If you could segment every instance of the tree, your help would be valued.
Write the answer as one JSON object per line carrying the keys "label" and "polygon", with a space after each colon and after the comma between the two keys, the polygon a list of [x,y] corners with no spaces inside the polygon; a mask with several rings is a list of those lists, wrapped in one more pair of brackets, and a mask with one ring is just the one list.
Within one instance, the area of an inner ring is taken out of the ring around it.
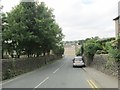
{"label": "tree", "polygon": [[[10,53],[10,48],[12,47],[10,43],[9,42],[10,35],[10,31],[7,31],[8,27],[7,15],[5,13],[1,13],[2,25],[2,58],[4,58],[4,54],[3,56],[4,52],[9,51]],[[8,51],[7,49],[8,47]]]}
{"label": "tree", "polygon": [[[6,48],[9,52],[10,50],[9,55],[10,53],[12,57],[14,55],[12,55],[14,51],[16,52],[18,59],[23,52],[29,56],[27,57],[34,56],[38,56],[42,54],[43,52],[44,56],[46,52],[48,56],[50,52],[50,50],[54,50],[58,44],[62,41],[64,35],[62,34],[62,30],[56,22],[54,18],[53,11],[53,10],[48,8],[45,4],[46,3],[42,2],[39,4],[35,2],[21,2],[20,4],[15,7],[8,13],[7,14],[7,19],[8,27],[5,31],[4,29],[4,36],[3,34],[4,41],[11,41],[11,43],[5,43],[11,48]],[[57,48],[59,48],[58,46]]]}
{"label": "tree", "polygon": [[46,52],[49,56],[50,50],[54,49],[54,47],[55,47],[57,43],[61,42],[61,41],[63,37],[62,31],[58,24],[56,24],[53,13],[52,14],[53,10],[52,9],[48,9],[48,6],[47,8],[44,2],[40,2],[42,3],[38,6],[37,10],[38,8],[38,13],[43,13],[41,14],[37,14],[38,16],[37,22],[40,26],[39,31],[42,32],[42,39],[41,39],[43,43],[42,43],[41,47],[42,47],[43,54],[45,55]]}
{"label": "tree", "polygon": [[120,61],[120,49],[118,49],[117,44],[116,42],[116,45],[114,45],[116,41],[117,42],[116,40],[114,41],[110,41],[106,42],[105,47],[105,48],[110,56],[116,60],[116,61]]}
{"label": "tree", "polygon": [[[18,57],[18,59],[20,55],[22,50],[25,49],[26,49],[26,47],[32,48],[29,46],[31,45],[27,45],[31,43],[30,40],[31,42],[34,38],[35,40],[35,38],[32,31],[33,27],[30,25],[32,25],[34,20],[33,19],[32,14],[35,12],[32,12],[34,10],[32,10],[31,13],[29,9],[27,13],[27,9],[29,8],[26,8],[34,5],[34,3],[24,3],[22,2],[14,8],[13,9],[13,10],[6,15],[8,15],[7,19],[8,21],[8,26],[9,26],[8,30],[5,31],[8,32],[9,30],[10,34],[9,33],[10,37],[9,38],[12,42],[13,47],[12,50],[13,48],[12,52],[15,51],[16,51],[16,53]],[[31,19],[30,17],[31,15]],[[27,19],[28,18],[30,19]]]}
{"label": "tree", "polygon": [[64,49],[63,42],[62,42],[58,44],[57,44],[53,50],[53,52],[54,54],[59,56],[60,54],[60,56],[64,54]]}
{"label": "tree", "polygon": [[87,39],[83,45],[84,47],[83,46],[84,52],[85,57],[87,57],[87,65],[90,65],[93,60],[93,58],[97,50],[101,49],[100,43],[98,42],[96,38],[90,38],[92,39]]}

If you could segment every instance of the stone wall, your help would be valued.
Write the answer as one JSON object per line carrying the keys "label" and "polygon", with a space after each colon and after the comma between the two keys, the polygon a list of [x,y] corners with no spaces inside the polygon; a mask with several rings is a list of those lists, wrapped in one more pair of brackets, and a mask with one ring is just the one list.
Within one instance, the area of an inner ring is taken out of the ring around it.
{"label": "stone wall", "polygon": [[2,80],[8,79],[15,76],[28,72],[41,67],[42,66],[50,62],[51,61],[56,60],[62,57],[52,55],[50,56],[40,57],[32,58],[28,58],[14,59],[6,59],[2,60]]}
{"label": "stone wall", "polygon": [[113,76],[118,77],[118,63],[116,62],[115,61],[113,58],[109,57],[109,55],[105,54],[101,54],[99,55],[95,55],[92,63],[91,66],[92,67],[106,74]]}
{"label": "stone wall", "polygon": [[74,57],[75,55],[75,45],[67,45],[63,48],[65,49],[64,54],[64,55],[70,57],[68,56],[72,57],[70,56]]}

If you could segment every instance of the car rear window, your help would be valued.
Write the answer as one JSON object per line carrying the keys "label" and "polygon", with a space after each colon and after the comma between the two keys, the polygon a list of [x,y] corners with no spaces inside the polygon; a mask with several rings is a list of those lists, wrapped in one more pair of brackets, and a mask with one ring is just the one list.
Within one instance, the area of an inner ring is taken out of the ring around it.
{"label": "car rear window", "polygon": [[75,61],[81,61],[83,59],[81,58],[75,58]]}

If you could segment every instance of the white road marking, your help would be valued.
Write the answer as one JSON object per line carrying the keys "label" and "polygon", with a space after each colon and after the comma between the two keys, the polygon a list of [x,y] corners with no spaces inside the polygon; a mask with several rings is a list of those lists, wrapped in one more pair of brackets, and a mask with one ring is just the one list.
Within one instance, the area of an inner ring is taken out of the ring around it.
{"label": "white road marking", "polygon": [[59,68],[57,69],[53,72],[54,74],[61,68]]}
{"label": "white road marking", "polygon": [[60,68],[63,67],[64,64],[60,66]]}
{"label": "white road marking", "polygon": [[57,69],[53,72],[54,74],[62,67],[63,67],[64,64],[62,65]]}
{"label": "white road marking", "polygon": [[35,88],[37,88],[42,84],[50,78],[48,77],[46,78],[42,81],[42,82],[38,84]]}

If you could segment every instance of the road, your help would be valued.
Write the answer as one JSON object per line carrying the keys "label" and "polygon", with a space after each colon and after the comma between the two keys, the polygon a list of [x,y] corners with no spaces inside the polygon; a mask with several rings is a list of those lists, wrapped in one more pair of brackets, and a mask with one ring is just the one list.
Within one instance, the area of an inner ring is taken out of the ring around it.
{"label": "road", "polygon": [[[36,70],[19,76],[13,79],[6,81],[3,82],[2,87],[5,88],[34,88],[34,90],[38,88],[97,88],[101,88],[101,85],[93,79],[90,75],[86,70],[86,68],[73,68],[72,65],[72,57],[65,57],[65,58],[58,60],[51,64],[44,66],[39,69]],[[3,90],[5,90],[4,88]],[[89,89],[91,90],[93,89]]]}

